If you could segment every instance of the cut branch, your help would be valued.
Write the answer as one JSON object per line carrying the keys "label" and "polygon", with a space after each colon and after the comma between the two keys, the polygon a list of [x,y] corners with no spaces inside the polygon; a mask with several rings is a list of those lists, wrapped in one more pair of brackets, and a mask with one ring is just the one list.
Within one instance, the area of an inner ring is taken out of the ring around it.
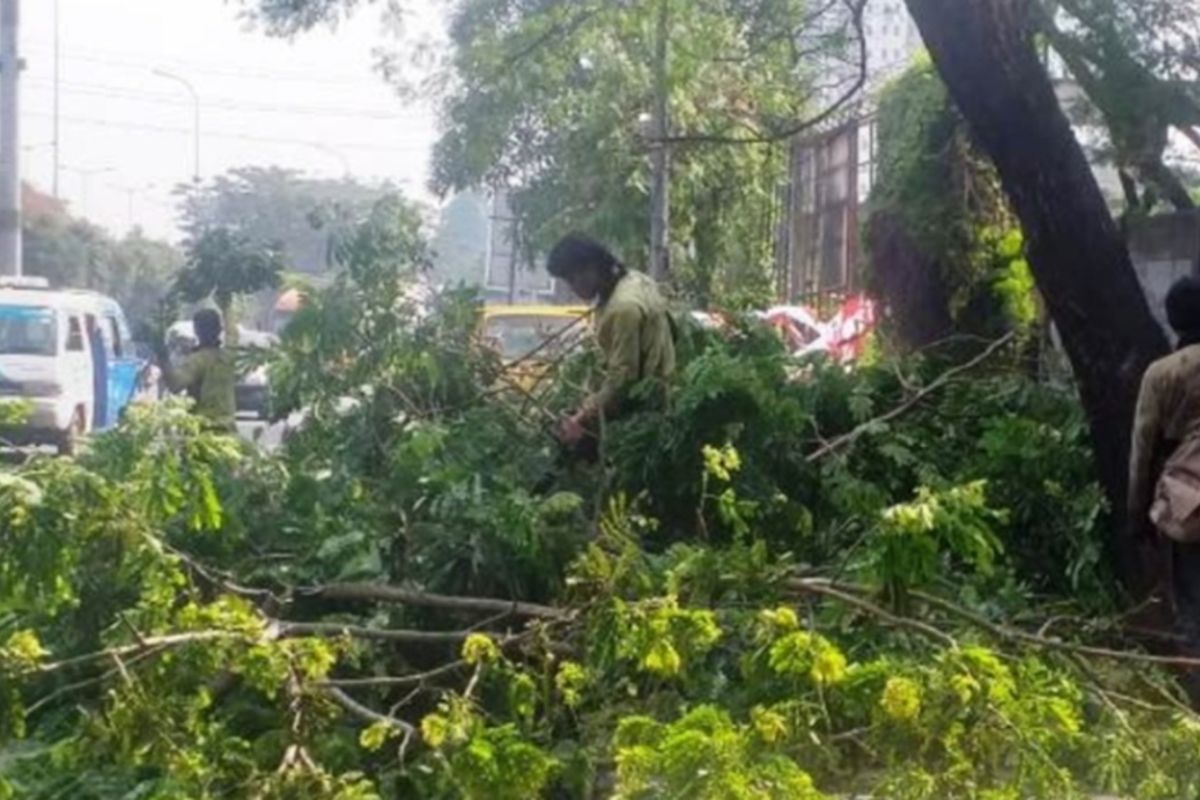
{"label": "cut branch", "polygon": [[923,388],[899,406],[880,416],[860,425],[848,433],[833,439],[816,450],[807,457],[808,463],[814,463],[850,445],[882,424],[891,422],[909,412],[929,396],[942,388],[957,377],[978,367],[1015,339],[1015,331],[994,342],[980,354],[971,360],[948,371]]}
{"label": "cut branch", "polygon": [[305,590],[305,594],[326,599],[370,601],[460,611],[497,614],[553,620],[561,620],[570,617],[569,612],[548,606],[531,603],[496,599],[452,596],[427,593],[385,584],[354,583],[350,584],[333,584]]}

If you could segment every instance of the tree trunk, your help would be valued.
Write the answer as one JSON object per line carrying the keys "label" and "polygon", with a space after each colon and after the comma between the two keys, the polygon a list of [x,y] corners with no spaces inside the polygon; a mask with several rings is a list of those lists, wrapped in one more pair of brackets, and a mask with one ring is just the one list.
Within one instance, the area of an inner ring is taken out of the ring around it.
{"label": "tree trunk", "polygon": [[[1071,361],[1091,428],[1100,476],[1119,522],[1124,520],[1130,432],[1137,391],[1145,366],[1168,350],[1167,338],[1152,317],[1127,250],[1035,48],[1028,0],[905,0],[938,69],[983,149],[991,156],[1027,238],[1031,268]],[[1131,590],[1146,588],[1132,542],[1127,535],[1115,538],[1114,560]]]}

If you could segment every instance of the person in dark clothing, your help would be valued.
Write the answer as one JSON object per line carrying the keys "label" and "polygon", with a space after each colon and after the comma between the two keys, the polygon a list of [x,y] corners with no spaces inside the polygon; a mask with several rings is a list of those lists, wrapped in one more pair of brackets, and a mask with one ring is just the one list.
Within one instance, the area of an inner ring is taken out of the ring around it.
{"label": "person in dark clothing", "polygon": [[[1200,278],[1188,276],[1174,283],[1166,299],[1167,318],[1178,338],[1177,351],[1151,364],[1143,379],[1135,417],[1131,447],[1128,505],[1131,528],[1142,541],[1154,540],[1160,534],[1150,518],[1156,485],[1169,459],[1180,448],[1200,440]],[[1169,584],[1177,618],[1183,632],[1192,644],[1200,646],[1200,545],[1181,543],[1171,540]]]}
{"label": "person in dark clothing", "polygon": [[93,317],[88,317],[87,327],[89,347],[93,368],[93,430],[102,430],[108,425],[109,368],[107,350],[100,328]]}

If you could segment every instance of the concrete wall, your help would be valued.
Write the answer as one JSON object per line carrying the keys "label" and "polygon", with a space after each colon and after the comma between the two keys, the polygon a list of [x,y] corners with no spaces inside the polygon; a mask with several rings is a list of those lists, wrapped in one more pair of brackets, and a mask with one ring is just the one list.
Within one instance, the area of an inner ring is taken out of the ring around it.
{"label": "concrete wall", "polygon": [[1153,217],[1135,224],[1130,232],[1130,249],[1134,264],[1155,317],[1166,327],[1163,305],[1167,293],[1174,281],[1192,271],[1200,258],[1200,212],[1187,212]]}

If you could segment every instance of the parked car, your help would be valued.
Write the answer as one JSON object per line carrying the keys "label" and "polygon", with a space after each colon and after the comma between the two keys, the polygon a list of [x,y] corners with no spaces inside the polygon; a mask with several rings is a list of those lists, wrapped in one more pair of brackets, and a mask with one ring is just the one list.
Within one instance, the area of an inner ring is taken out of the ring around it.
{"label": "parked car", "polygon": [[82,436],[114,426],[130,403],[151,392],[152,369],[130,336],[128,324],[122,308],[115,300],[94,292],[66,289],[52,291],[44,281],[25,279],[0,282],[0,401],[21,401],[29,410],[21,423],[0,433],[5,442],[17,445],[54,445],[60,453],[71,453]]}
{"label": "parked car", "polygon": [[[245,366],[239,373],[235,389],[237,412],[251,414],[258,418],[267,418],[270,413],[271,395],[268,371],[265,365],[256,362],[250,351],[272,349],[279,340],[272,334],[239,326],[238,335],[239,363]],[[167,342],[172,359],[179,358],[197,345],[192,321],[175,322],[168,331]]]}

